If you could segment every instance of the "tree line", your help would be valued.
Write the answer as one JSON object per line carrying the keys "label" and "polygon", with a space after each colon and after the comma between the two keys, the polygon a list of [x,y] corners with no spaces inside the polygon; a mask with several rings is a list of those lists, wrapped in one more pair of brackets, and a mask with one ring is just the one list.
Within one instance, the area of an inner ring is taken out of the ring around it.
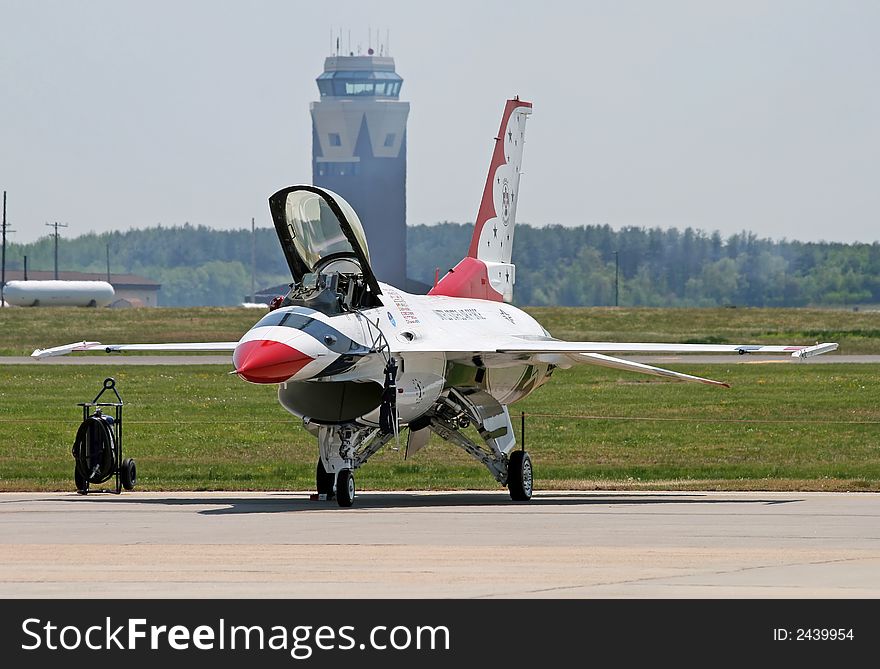
{"label": "tree line", "polygon": [[[186,224],[182,226],[160,226],[101,234],[91,233],[68,239],[62,237],[59,243],[59,270],[64,271],[107,272],[106,253],[109,244],[111,272],[136,274],[162,283],[158,302],[165,306],[223,306],[240,304],[251,290],[251,230],[222,230]],[[258,228],[254,237],[256,252],[256,289],[290,282],[290,274],[274,230],[270,228]],[[49,270],[54,267],[54,239],[49,236],[29,244],[11,244],[7,250],[7,267],[22,269],[23,256],[27,255],[29,269]]]}
{"label": "tree line", "polygon": [[[853,244],[762,239],[754,233],[746,231],[723,238],[719,232],[706,233],[700,230],[627,227],[616,230],[607,225],[533,227],[517,224],[513,254],[516,270],[515,301],[522,305],[606,306],[615,304],[615,281],[619,282],[619,304],[630,306],[764,306],[851,305],[880,303],[880,242]],[[435,266],[439,264],[442,272],[455,264],[468,243],[473,226],[449,223],[408,228],[408,264],[411,278],[432,282]]]}
{"label": "tree line", "polygon": [[[521,224],[516,227],[513,260],[517,267],[515,302],[520,305],[613,306],[616,286],[621,306],[763,306],[852,305],[880,303],[880,243],[831,243],[765,239],[749,231],[728,236],[696,230],[627,227],[616,230],[607,225],[533,227]],[[106,272],[106,248],[109,243],[112,273],[136,273],[161,283],[160,303],[169,306],[224,305],[239,304],[250,291],[251,230],[218,230],[202,226],[183,225],[84,235],[59,241],[60,270]],[[435,267],[443,274],[466,253],[474,225],[445,222],[407,227],[408,276],[427,284],[433,283]],[[260,228],[255,235],[257,289],[290,282],[290,275],[273,228]],[[8,245],[7,268],[21,268],[23,255],[28,255],[30,269],[52,269],[55,242],[49,236],[32,243]]]}

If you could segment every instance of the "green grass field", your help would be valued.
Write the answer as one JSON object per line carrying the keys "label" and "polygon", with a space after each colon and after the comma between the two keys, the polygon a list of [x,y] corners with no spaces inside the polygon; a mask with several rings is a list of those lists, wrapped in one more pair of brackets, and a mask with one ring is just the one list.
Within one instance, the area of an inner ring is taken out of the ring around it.
{"label": "green grass field", "polygon": [[[535,464],[537,488],[797,489],[806,490],[880,490],[880,365],[816,365],[788,364],[675,365],[676,369],[732,382],[732,389],[668,382],[622,372],[585,367],[557,371],[550,382],[512,410],[527,412],[527,445]],[[92,400],[105,376],[113,375],[126,402],[126,452],[139,461],[139,487],[148,490],[195,489],[312,489],[316,454],[314,440],[277,404],[274,388],[245,384],[222,366],[54,366],[34,365],[0,367],[0,490],[71,490],[73,465],[70,448],[81,414],[76,402]],[[456,448],[432,436],[431,445],[408,460],[388,446],[358,472],[359,489],[493,489],[498,487],[484,468]]]}
{"label": "green grass field", "polygon": [[89,309],[85,308],[12,308],[0,310],[0,356],[13,356],[30,355],[35,348],[44,348],[84,340],[94,340],[106,343],[116,343],[192,341],[237,341],[264,313],[259,310],[240,308],[204,308]]}
{"label": "green grass field", "polygon": [[[530,312],[557,338],[576,340],[709,342],[714,343],[813,343],[817,341],[837,341],[843,353],[880,353],[880,311],[853,311],[824,309],[659,309],[603,308],[528,308]],[[88,339],[106,343],[188,341],[236,341],[261,316],[261,312],[242,308],[140,309],[131,310],[58,308],[54,309],[0,309],[0,355],[29,355],[33,350]]]}

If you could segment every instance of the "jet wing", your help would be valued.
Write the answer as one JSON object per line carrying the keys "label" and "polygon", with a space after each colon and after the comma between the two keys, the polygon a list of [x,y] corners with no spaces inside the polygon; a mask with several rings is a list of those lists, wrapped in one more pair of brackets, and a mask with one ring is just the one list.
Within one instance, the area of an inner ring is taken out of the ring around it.
{"label": "jet wing", "polygon": [[511,347],[497,348],[495,354],[518,356],[563,356],[572,362],[590,364],[679,380],[729,387],[726,383],[606,355],[605,353],[704,353],[771,354],[790,353],[793,358],[802,359],[836,350],[839,344],[826,343],[809,346],[737,345],[651,343],[565,342],[551,339],[534,341]]}
{"label": "jet wing", "polygon": [[774,345],[725,345],[703,344],[649,343],[570,342],[549,339],[543,340],[525,341],[521,344],[499,347],[495,351],[499,353],[535,355],[540,354],[633,353],[648,353],[669,354],[700,353],[773,354],[783,354],[788,353],[795,358],[805,358],[833,351],[838,348],[838,343],[825,343],[808,346]]}
{"label": "jet wing", "polygon": [[461,363],[489,367],[504,367],[522,361],[539,360],[543,362],[565,366],[570,363],[589,364],[684,381],[729,387],[726,383],[607,355],[608,353],[673,354],[697,353],[736,354],[790,354],[793,358],[802,359],[836,350],[838,343],[825,343],[808,346],[780,345],[726,345],[704,344],[647,343],[579,342],[568,342],[547,338],[515,340],[509,337],[503,344],[492,347],[480,347],[485,350],[453,350],[445,351],[448,357]]}
{"label": "jet wing", "polygon": [[101,351],[107,353],[112,353],[130,351],[158,351],[181,352],[232,352],[239,342],[174,343],[146,343],[105,345],[99,342],[84,341],[45,349],[36,349],[30,356],[36,359],[66,355],[73,352],[88,351]]}

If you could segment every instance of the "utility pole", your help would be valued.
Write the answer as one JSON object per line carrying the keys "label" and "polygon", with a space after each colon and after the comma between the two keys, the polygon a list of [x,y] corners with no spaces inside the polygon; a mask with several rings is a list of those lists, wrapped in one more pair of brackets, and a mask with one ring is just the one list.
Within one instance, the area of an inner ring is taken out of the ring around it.
{"label": "utility pole", "polygon": [[5,274],[7,232],[12,232],[7,222],[7,206],[7,193],[4,189],[3,194],[2,217],[2,260],[0,260],[0,285],[0,307],[5,306],[5,287],[6,283]]}
{"label": "utility pole", "polygon": [[615,307],[619,307],[619,251],[614,251],[615,261]]}
{"label": "utility pole", "polygon": [[252,227],[251,250],[251,287],[250,302],[255,302],[255,282],[256,260],[255,228],[255,220],[252,216]]}
{"label": "utility pole", "polygon": [[5,306],[4,295],[6,281],[5,280],[6,239],[7,226],[6,213],[7,192],[4,189],[3,194],[2,217],[2,271],[2,276],[0,276],[0,307]]}
{"label": "utility pole", "polygon": [[110,260],[110,245],[109,241],[106,245],[106,257],[107,279],[107,283],[111,283]]}
{"label": "utility pole", "polygon": [[59,280],[58,261],[58,254],[59,238],[60,236],[58,230],[59,227],[68,227],[68,224],[62,224],[55,222],[51,224],[49,223],[44,224],[50,227],[54,227],[54,236],[55,240],[54,249],[54,279]]}

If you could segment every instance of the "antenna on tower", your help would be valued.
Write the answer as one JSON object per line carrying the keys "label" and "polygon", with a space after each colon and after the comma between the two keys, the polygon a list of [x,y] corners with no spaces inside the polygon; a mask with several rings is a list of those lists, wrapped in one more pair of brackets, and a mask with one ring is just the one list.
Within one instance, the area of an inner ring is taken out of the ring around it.
{"label": "antenna on tower", "polygon": [[390,56],[390,29],[386,28],[386,42],[385,47],[387,57],[388,56]]}
{"label": "antenna on tower", "polygon": [[349,28],[347,32],[347,36],[348,46],[347,51],[349,55],[353,55],[353,53],[351,49],[351,31]]}
{"label": "antenna on tower", "polygon": [[368,53],[371,48],[372,50],[372,33],[371,26],[368,26]]}

